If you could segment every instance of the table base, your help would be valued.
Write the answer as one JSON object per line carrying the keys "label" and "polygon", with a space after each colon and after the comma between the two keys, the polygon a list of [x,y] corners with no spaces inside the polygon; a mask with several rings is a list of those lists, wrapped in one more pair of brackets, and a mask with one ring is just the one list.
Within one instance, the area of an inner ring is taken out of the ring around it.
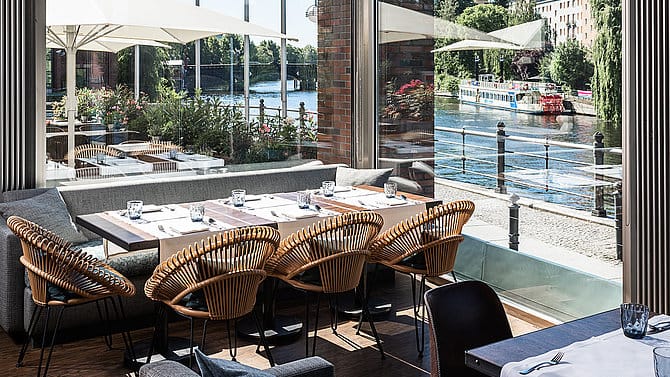
{"label": "table base", "polygon": [[[270,326],[265,325],[265,336],[268,343],[274,345],[291,343],[299,339],[302,332],[303,323],[295,317],[277,315],[274,317]],[[246,339],[259,340],[259,333],[252,318],[245,318],[237,323],[236,329],[239,336]]]}
{"label": "table base", "polygon": [[[167,346],[160,350],[155,344],[151,358],[151,362],[156,362],[162,360],[171,360],[181,362],[185,361],[188,362],[189,356],[189,339],[178,337],[168,337]],[[133,342],[133,347],[137,360],[133,360],[132,356],[126,350],[124,353],[124,364],[128,369],[137,370],[143,365],[147,363],[148,355],[151,344],[151,339],[146,339],[138,342]],[[194,349],[200,344],[194,340]]]}

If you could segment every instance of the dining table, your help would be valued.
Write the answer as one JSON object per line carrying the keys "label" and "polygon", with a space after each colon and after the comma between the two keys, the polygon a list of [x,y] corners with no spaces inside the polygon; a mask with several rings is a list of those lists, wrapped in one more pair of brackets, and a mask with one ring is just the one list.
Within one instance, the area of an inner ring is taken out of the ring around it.
{"label": "dining table", "polygon": [[[243,206],[234,206],[229,197],[199,201],[206,209],[202,222],[191,222],[189,208],[192,203],[177,203],[165,204],[145,203],[143,213],[139,220],[129,220],[125,208],[77,216],[75,223],[100,236],[111,246],[105,248],[108,258],[113,258],[118,254],[157,248],[160,261],[164,261],[181,249],[228,229],[251,226],[270,226],[278,229],[282,238],[323,219],[352,211],[371,210],[378,212],[384,219],[384,230],[405,219],[441,203],[440,200],[399,191],[395,197],[387,199],[382,188],[362,185],[353,187],[336,187],[334,195],[326,198],[319,189],[310,190],[312,202],[308,208],[302,209],[296,205],[297,192],[247,195]],[[303,323],[276,315],[273,298],[270,294],[262,296],[262,319],[268,340],[276,342],[299,336]],[[162,329],[157,342],[157,349],[167,349],[167,331]],[[261,289],[270,293],[272,284],[267,282]]]}
{"label": "dining table", "polygon": [[[620,308],[617,308],[522,335],[465,351],[465,365],[485,375],[493,377],[504,376],[521,376],[526,369],[539,363],[549,361],[560,352],[561,356],[560,361],[531,372],[526,375],[539,377],[546,376],[558,377],[565,376],[575,377],[584,376],[654,376],[652,350],[658,346],[670,346],[670,331],[648,332],[643,339],[633,339],[625,337],[621,328]],[[667,330],[670,317],[664,315],[656,315],[652,314],[649,324],[666,324],[661,330]]]}

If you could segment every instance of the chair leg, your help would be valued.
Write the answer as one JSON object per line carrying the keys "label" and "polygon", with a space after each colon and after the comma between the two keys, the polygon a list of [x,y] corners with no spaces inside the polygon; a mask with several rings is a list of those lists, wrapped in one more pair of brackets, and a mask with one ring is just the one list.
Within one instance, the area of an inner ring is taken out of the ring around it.
{"label": "chair leg", "polygon": [[207,326],[208,320],[206,319],[204,320],[202,336],[201,341],[200,350],[204,355],[205,351],[205,343],[207,331]]}
{"label": "chair leg", "polygon": [[154,327],[154,332],[150,344],[147,356],[146,364],[150,364],[152,356],[158,336],[161,325],[162,318],[164,314],[164,309],[162,304],[157,303],[155,304],[156,310],[156,321]]}
{"label": "chair leg", "polygon": [[[238,361],[236,360],[237,348],[237,339],[236,332],[235,330],[231,336],[231,328],[230,324],[231,320],[227,320],[226,322],[228,338],[229,351],[232,361]],[[235,326],[236,322],[237,321],[233,320],[233,326]]]}
{"label": "chair leg", "polygon": [[[121,333],[125,348],[129,355],[132,359],[135,364],[137,361],[137,357],[135,353],[133,342],[131,336],[129,329],[128,331],[122,331]],[[127,319],[125,311],[121,297],[117,296],[118,304],[118,309],[112,297],[109,298],[115,313],[117,321],[117,323],[120,322],[125,323]],[[110,335],[111,338],[111,332]]]}
{"label": "chair leg", "polygon": [[[46,377],[50,363],[54,347],[55,341],[60,325],[63,313],[65,307],[61,305],[58,315],[56,324],[53,333],[49,351],[44,368],[44,376]],[[38,377],[40,372],[41,366],[41,361],[38,370]],[[46,327],[45,330],[46,332]]]}
{"label": "chair leg", "polygon": [[41,306],[35,305],[32,312],[28,330],[27,336],[24,342],[20,351],[16,365],[17,368],[23,366],[22,362],[24,358],[31,340],[34,330],[41,315],[43,307]]}
{"label": "chair leg", "polygon": [[[359,318],[359,322],[357,331],[357,335],[359,334],[363,319],[366,315],[372,332],[376,342],[381,354],[381,359],[384,360],[385,359],[385,355],[382,344],[374,323],[372,316],[369,311],[369,307],[368,298],[369,292],[367,289],[367,264],[364,268],[363,283],[362,285],[363,291],[361,314]],[[378,265],[375,265],[375,275],[376,271]]]}
{"label": "chair leg", "polygon": [[[423,295],[425,291],[425,276],[421,277],[418,295],[417,297],[416,281],[416,277],[411,275],[412,279],[412,294],[414,317],[415,333],[418,355],[419,359],[423,357],[425,333],[425,324],[424,320],[425,316],[425,305],[423,305]],[[421,326],[421,334],[419,337],[419,326]]]}
{"label": "chair leg", "polygon": [[312,356],[316,355],[315,354],[317,338],[318,325],[319,319],[320,303],[321,295],[317,293],[316,313],[315,316],[314,333],[314,337],[312,347]]}
{"label": "chair leg", "polygon": [[194,328],[194,319],[193,317],[189,317],[190,332],[189,333],[189,368],[192,368],[192,361],[194,356],[193,352],[193,348]]}
{"label": "chair leg", "polygon": [[304,328],[305,334],[305,357],[309,357],[309,340],[308,342],[309,334],[309,315],[310,307],[309,296],[309,292],[305,290],[305,318],[304,322],[305,324]]}
{"label": "chair leg", "polygon": [[51,307],[47,305],[46,317],[45,322],[43,326],[42,340],[40,346],[40,355],[38,367],[38,371],[37,373],[38,377],[41,376],[41,372],[43,360],[45,344],[46,344],[46,339],[48,328],[49,321],[51,316]]}
{"label": "chair leg", "polygon": [[275,363],[269,346],[266,339],[265,334],[265,330],[262,324],[262,322],[256,310],[253,310],[252,313],[257,329],[259,333],[260,340],[265,350],[271,367],[275,367]]}
{"label": "chair leg", "polygon": [[455,271],[453,270],[452,269],[451,273],[454,283],[458,282],[457,281],[456,274],[455,276]]}
{"label": "chair leg", "polygon": [[[103,317],[102,311],[100,307],[100,301],[95,301],[96,307],[100,321],[105,323],[107,327],[107,331],[106,332],[103,336],[103,338],[108,350],[112,350],[112,331],[110,326],[110,322],[108,312],[106,314],[108,315],[104,316]],[[105,305],[105,309],[107,309],[106,303]]]}

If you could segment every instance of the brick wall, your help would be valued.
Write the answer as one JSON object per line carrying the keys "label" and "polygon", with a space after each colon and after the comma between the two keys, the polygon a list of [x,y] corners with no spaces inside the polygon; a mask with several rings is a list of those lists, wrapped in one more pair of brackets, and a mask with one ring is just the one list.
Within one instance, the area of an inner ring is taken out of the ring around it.
{"label": "brick wall", "polygon": [[319,0],[318,29],[318,123],[319,127],[317,157],[325,163],[340,163],[351,164],[351,131],[352,117],[351,68],[352,64],[351,51],[351,0]]}

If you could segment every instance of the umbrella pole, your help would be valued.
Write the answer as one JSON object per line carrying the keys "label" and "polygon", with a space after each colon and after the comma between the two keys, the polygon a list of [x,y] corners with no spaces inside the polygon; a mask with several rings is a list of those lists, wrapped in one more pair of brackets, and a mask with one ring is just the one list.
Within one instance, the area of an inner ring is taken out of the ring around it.
{"label": "umbrella pole", "polygon": [[134,48],[134,94],[136,102],[139,98],[140,92],[140,45],[135,45]]}
{"label": "umbrella pole", "polygon": [[66,102],[68,126],[67,127],[67,132],[68,142],[67,140],[68,152],[67,156],[68,162],[68,166],[73,167],[75,166],[74,150],[75,148],[75,119],[77,107],[77,101],[75,89],[76,85],[76,60],[75,33],[74,26],[67,26],[66,35],[67,39],[66,56],[66,73],[67,83],[66,94],[67,98]]}

